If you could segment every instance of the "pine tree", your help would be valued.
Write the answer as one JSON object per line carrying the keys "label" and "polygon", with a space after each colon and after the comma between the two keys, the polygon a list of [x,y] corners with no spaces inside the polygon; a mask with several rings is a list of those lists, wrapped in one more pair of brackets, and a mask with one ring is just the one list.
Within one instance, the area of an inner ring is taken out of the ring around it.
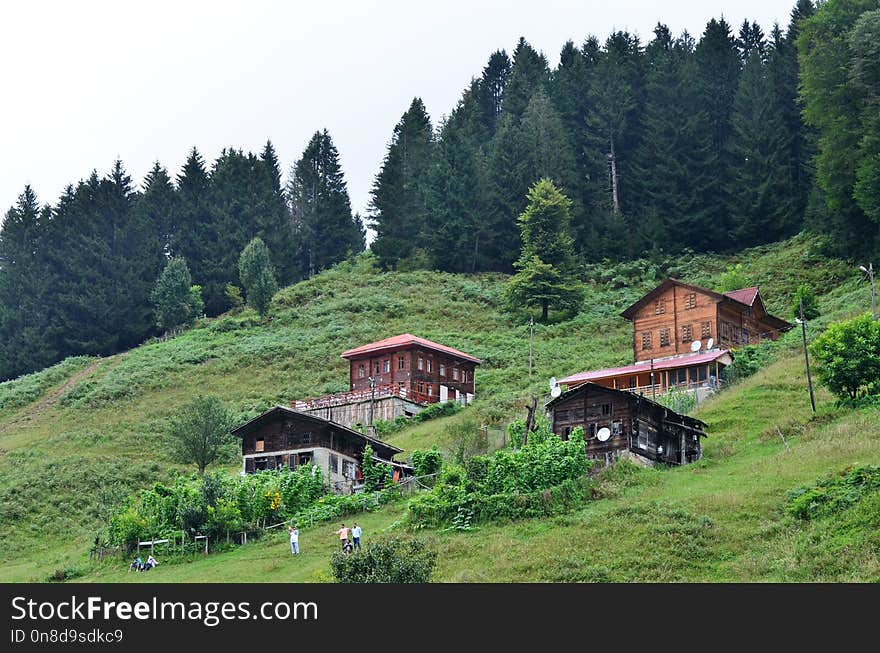
{"label": "pine tree", "polygon": [[199,286],[193,286],[190,274],[185,260],[181,258],[173,258],[168,263],[156,282],[151,297],[154,306],[157,326],[166,331],[173,331],[183,325],[191,323],[201,312],[204,306],[201,296],[201,290]]}
{"label": "pine tree", "polygon": [[510,280],[505,291],[506,301],[509,307],[516,309],[522,306],[541,306],[542,320],[547,322],[550,305],[566,310],[577,309],[583,298],[583,289],[574,274],[574,259],[573,240],[570,234],[569,200],[554,185],[550,179],[541,179],[529,190],[527,208],[518,219],[523,244],[520,257],[515,266],[518,271]]}
{"label": "pine tree", "polygon": [[494,51],[490,57],[486,66],[483,70],[478,86],[478,100],[487,138],[491,138],[495,133],[502,109],[504,90],[511,71],[511,61],[504,50]]}
{"label": "pine tree", "polygon": [[248,304],[262,316],[267,314],[272,298],[277,290],[277,284],[269,250],[263,241],[258,237],[253,239],[241,253],[238,263],[239,278],[245,291]]}
{"label": "pine tree", "polygon": [[254,199],[255,205],[254,217],[255,221],[251,234],[261,237],[273,255],[273,263],[281,283],[285,285],[300,277],[297,273],[298,262],[295,250],[293,231],[286,197],[281,185],[281,173],[279,163],[272,143],[268,140],[259,157],[262,166],[258,166],[257,189]]}
{"label": "pine tree", "polygon": [[726,233],[730,230],[728,210],[729,202],[725,196],[730,172],[730,161],[727,148],[732,136],[731,114],[741,68],[741,61],[730,25],[723,19],[709,21],[694,53],[696,68],[696,91],[699,95],[701,108],[706,113],[714,157],[705,171],[706,196],[712,199],[704,208],[709,224],[715,225],[715,232]]}
{"label": "pine tree", "polygon": [[486,140],[486,129],[480,104],[482,88],[480,82],[474,80],[448,118],[441,125],[428,180],[428,202],[431,228],[426,232],[426,247],[436,267],[442,270],[456,272],[473,272],[487,267],[483,249],[492,235],[486,232],[482,217],[484,213],[483,190],[484,183],[482,145]]}
{"label": "pine tree", "polygon": [[288,190],[299,260],[298,277],[310,277],[342,260],[349,254],[363,251],[364,239],[360,223],[352,214],[350,199],[339,161],[339,155],[326,129],[313,135],[302,155],[292,168]]}
{"label": "pine tree", "polygon": [[34,190],[28,185],[19,197],[17,203],[7,212],[0,231],[0,381],[39,369],[55,361],[57,354],[50,339],[50,311],[47,302],[52,280],[43,255],[46,244],[45,233],[50,216],[47,209],[40,209]]}
{"label": "pine tree", "polygon": [[746,246],[772,241],[787,231],[797,209],[793,184],[790,138],[782,115],[774,109],[773,99],[774,91],[763,54],[757,49],[753,49],[740,78],[732,116],[734,135],[728,147],[732,166],[728,192],[733,230],[737,245]]}
{"label": "pine tree", "polygon": [[426,197],[429,171],[432,161],[434,140],[430,121],[421,98],[415,98],[395,127],[382,167],[374,183],[371,194],[371,225],[377,234],[370,248],[377,256],[382,267],[392,268],[423,244],[427,223],[427,202]]}
{"label": "pine tree", "polygon": [[534,94],[540,91],[547,92],[550,76],[549,66],[546,57],[537,51],[521,36],[513,55],[513,60],[510,74],[504,86],[504,93],[502,105],[502,111],[516,119],[521,118]]}
{"label": "pine tree", "polygon": [[639,232],[647,247],[676,251],[683,247],[693,247],[703,250],[718,241],[714,233],[704,228],[718,198],[706,194],[710,178],[709,172],[715,164],[711,130],[697,87],[697,71],[693,56],[693,41],[686,33],[676,41],[666,26],[658,24],[654,31],[655,37],[645,51],[650,62],[642,120],[644,136],[635,156],[639,192],[636,212],[639,217]]}
{"label": "pine tree", "polygon": [[170,258],[173,238],[179,228],[177,214],[177,198],[174,187],[166,169],[157,161],[144,179],[143,186],[143,193],[137,198],[136,207],[140,218],[149,232],[149,237],[157,241],[156,245],[165,258]]}

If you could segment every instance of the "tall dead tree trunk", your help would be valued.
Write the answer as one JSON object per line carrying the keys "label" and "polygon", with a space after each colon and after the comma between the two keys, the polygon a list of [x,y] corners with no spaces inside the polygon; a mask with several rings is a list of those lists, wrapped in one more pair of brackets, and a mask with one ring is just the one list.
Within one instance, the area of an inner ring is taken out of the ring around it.
{"label": "tall dead tree trunk", "polygon": [[613,214],[620,214],[617,168],[616,154],[613,133],[610,137],[610,151],[608,155],[611,179],[612,205]]}
{"label": "tall dead tree trunk", "polygon": [[535,413],[537,405],[537,397],[533,396],[531,398],[531,404],[526,406],[527,412],[527,416],[523,441],[523,446],[527,445],[529,434],[535,430]]}

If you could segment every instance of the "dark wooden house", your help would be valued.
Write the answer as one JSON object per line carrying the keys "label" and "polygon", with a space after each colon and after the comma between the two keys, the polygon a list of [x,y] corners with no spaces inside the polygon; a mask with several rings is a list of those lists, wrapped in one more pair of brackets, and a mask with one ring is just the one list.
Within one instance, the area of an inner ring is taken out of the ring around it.
{"label": "dark wooden house", "polygon": [[351,492],[362,477],[361,473],[364,447],[371,445],[376,459],[395,468],[400,474],[409,474],[410,467],[393,461],[393,456],[403,451],[394,446],[318,416],[299,412],[283,406],[277,406],[236,428],[231,432],[242,439],[243,473],[284,468],[294,469],[301,465],[317,465],[335,492]]}
{"label": "dark wooden house", "polygon": [[608,463],[624,455],[632,455],[651,462],[679,465],[695,461],[701,457],[701,438],[705,436],[705,422],[678,413],[641,395],[586,382],[563,393],[545,405],[553,432],[566,439],[575,427],[583,427],[585,435],[587,457]]}

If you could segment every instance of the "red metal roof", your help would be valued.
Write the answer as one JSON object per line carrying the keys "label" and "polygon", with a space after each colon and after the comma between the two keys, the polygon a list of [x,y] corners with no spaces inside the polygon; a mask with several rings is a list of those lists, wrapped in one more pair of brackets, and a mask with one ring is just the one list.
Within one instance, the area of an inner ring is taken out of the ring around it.
{"label": "red metal roof", "polygon": [[[650,372],[651,366],[650,361],[642,361],[628,366],[583,372],[561,379],[558,383],[568,385],[603,379],[630,374]],[[715,350],[654,361],[653,367],[654,371],[673,369],[712,362],[728,354],[728,350]]]}
{"label": "red metal roof", "polygon": [[356,358],[365,355],[410,346],[419,346],[448,354],[478,364],[483,363],[480,359],[453,348],[422,338],[407,333],[388,338],[342,352],[341,357],[348,359]]}
{"label": "red metal roof", "polygon": [[750,287],[722,293],[727,297],[744,304],[748,306],[752,306],[757,296],[759,291],[758,287]]}

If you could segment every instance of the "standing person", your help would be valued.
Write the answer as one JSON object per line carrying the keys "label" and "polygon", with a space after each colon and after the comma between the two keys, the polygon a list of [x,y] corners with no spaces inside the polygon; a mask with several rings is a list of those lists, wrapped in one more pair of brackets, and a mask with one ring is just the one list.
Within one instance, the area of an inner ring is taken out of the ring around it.
{"label": "standing person", "polygon": [[352,529],[352,535],[354,548],[360,549],[360,541],[362,530],[360,526],[356,522]]}
{"label": "standing person", "polygon": [[292,555],[298,555],[299,553],[298,537],[299,535],[298,529],[295,524],[288,528],[289,533],[289,537],[291,552]]}
{"label": "standing person", "polygon": [[339,539],[343,551],[348,543],[349,533],[349,528],[345,527],[344,523],[342,523],[340,528],[335,533],[339,535]]}

